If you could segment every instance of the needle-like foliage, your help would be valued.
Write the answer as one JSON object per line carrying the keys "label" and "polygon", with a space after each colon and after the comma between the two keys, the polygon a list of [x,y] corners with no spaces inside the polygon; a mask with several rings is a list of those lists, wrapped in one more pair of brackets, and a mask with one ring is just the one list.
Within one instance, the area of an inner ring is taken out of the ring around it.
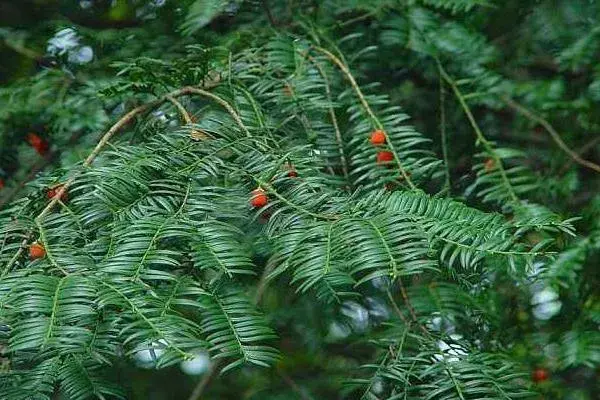
{"label": "needle-like foliage", "polygon": [[[523,129],[545,128],[556,142],[556,132],[546,119],[571,107],[593,110],[590,98],[567,100],[559,82],[545,89],[518,81],[527,74],[500,57],[504,36],[489,41],[481,25],[504,7],[497,2],[473,0],[350,1],[294,2],[195,0],[175,5],[139,1],[138,18],[172,18],[177,44],[170,48],[159,40],[140,49],[133,38],[146,38],[143,29],[132,28],[132,44],[117,42],[110,32],[98,39],[113,62],[111,74],[80,65],[64,49],[64,70],[45,70],[13,87],[0,89],[0,133],[0,167],[16,162],[17,145],[3,145],[35,115],[53,134],[28,140],[51,140],[41,167],[61,165],[28,177],[0,202],[0,356],[8,364],[0,376],[0,399],[137,398],[137,390],[122,372],[137,366],[172,371],[207,356],[210,366],[192,393],[192,400],[213,384],[212,398],[285,399],[293,398],[470,400],[535,398],[539,391],[553,393],[529,371],[547,362],[558,373],[590,376],[600,365],[597,277],[589,268],[598,261],[600,202],[585,194],[575,200],[584,219],[552,199],[567,199],[577,185],[576,168],[598,166],[569,154],[577,165],[559,164],[561,158],[545,147],[539,153],[513,142],[508,121]],[[598,70],[586,50],[600,48],[597,27],[577,39],[566,31],[556,37],[571,41],[553,60],[552,70],[566,71],[577,84],[592,76],[588,94],[597,100]],[[552,17],[545,7],[526,6],[533,26]],[[529,26],[518,25],[526,39],[541,47],[548,44]],[[529,105],[552,111],[542,118],[512,100],[521,95]],[[558,315],[569,327],[551,330],[544,322]],[[577,122],[588,130],[600,128],[589,114]],[[567,21],[575,13],[564,3],[559,10]],[[113,17],[122,6],[129,2],[114,2]],[[16,33],[0,30],[8,42]],[[303,15],[283,21],[296,10]],[[78,68],[94,77],[86,80]]]}

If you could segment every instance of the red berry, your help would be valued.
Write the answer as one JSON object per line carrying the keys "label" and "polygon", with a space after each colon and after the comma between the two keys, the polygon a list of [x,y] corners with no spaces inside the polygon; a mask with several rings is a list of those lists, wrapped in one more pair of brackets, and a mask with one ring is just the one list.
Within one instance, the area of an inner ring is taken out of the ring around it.
{"label": "red berry", "polygon": [[46,254],[45,248],[40,244],[39,243],[35,243],[30,246],[29,252],[30,254],[30,258],[34,260],[37,259],[44,258]]}
{"label": "red berry", "polygon": [[295,169],[291,169],[288,173],[288,177],[293,178],[297,177],[298,175],[297,171]]}
{"label": "red berry", "polygon": [[28,133],[26,138],[29,144],[34,147],[40,145],[42,142],[43,144],[43,139],[38,135],[35,133]]}
{"label": "red berry", "polygon": [[[55,198],[62,187],[62,185],[58,185],[56,186],[48,189],[47,193],[47,199],[51,199]],[[60,200],[64,202],[65,201],[67,200],[67,191],[65,190],[62,194],[60,198]]]}
{"label": "red berry", "polygon": [[379,164],[389,162],[393,160],[394,160],[394,156],[392,152],[388,151],[379,151],[377,154],[377,163]]}
{"label": "red berry", "polygon": [[371,144],[376,146],[384,144],[386,141],[386,136],[384,132],[384,131],[378,129],[374,131],[373,131],[371,135],[370,140]]}
{"label": "red berry", "polygon": [[534,382],[539,383],[545,381],[549,378],[549,374],[547,370],[543,368],[536,368],[533,372],[532,374],[532,378]]}
{"label": "red berry", "polygon": [[4,188],[5,186],[5,182],[3,178],[0,178],[0,190]]}
{"label": "red berry", "polygon": [[252,196],[250,202],[251,206],[255,208],[259,208],[265,206],[268,202],[268,198],[265,192],[262,188],[258,188],[252,191]]}
{"label": "red berry", "polygon": [[47,142],[43,142],[43,143],[37,146],[34,146],[35,149],[38,154],[42,155],[42,156],[46,154],[49,148],[49,146]]}
{"label": "red berry", "polygon": [[45,140],[35,133],[31,133],[27,134],[27,140],[30,145],[41,155],[45,155],[49,149],[49,145]]}

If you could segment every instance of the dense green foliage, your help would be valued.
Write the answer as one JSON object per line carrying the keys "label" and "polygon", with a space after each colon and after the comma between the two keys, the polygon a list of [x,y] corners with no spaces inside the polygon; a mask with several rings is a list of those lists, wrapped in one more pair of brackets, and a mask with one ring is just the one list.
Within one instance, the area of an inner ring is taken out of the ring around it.
{"label": "dense green foliage", "polygon": [[[171,398],[242,399],[593,399],[600,391],[599,192],[600,66],[600,4],[583,0],[541,1],[426,0],[116,1],[40,1],[37,7],[7,6],[0,56],[12,61],[0,67],[0,232],[0,342],[3,364],[0,393],[2,399]],[[177,370],[209,355],[211,364],[195,382]],[[371,133],[381,129],[385,143],[372,144]],[[257,189],[264,191],[268,201],[256,204]],[[43,254],[36,257],[34,244],[43,246]]]}

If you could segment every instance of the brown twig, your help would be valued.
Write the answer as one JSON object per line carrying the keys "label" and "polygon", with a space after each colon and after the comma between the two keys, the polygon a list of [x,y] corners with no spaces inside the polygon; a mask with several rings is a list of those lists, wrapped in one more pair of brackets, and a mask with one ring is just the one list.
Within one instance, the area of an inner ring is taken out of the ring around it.
{"label": "brown twig", "polygon": [[[138,115],[161,103],[163,99],[158,99],[137,107],[130,111],[112,126],[102,137],[93,150],[85,160],[82,167],[86,168],[90,166],[99,154],[102,149],[114,135],[116,133],[122,128],[128,124]],[[70,178],[57,190],[56,194],[35,219],[37,221],[42,220],[52,209],[58,202],[63,195],[83,170],[74,175]]]}
{"label": "brown twig", "polygon": [[15,196],[24,188],[26,184],[30,181],[42,170],[51,163],[54,157],[55,153],[51,153],[51,154],[35,163],[25,178],[23,179],[3,197],[0,201],[0,209],[12,201]]}
{"label": "brown twig", "polygon": [[[160,103],[160,99],[154,101],[135,108],[128,113],[113,125],[102,137],[94,149],[86,159],[83,164],[84,167],[89,167],[101,150],[115,133],[130,122],[134,118],[141,113]],[[81,171],[67,180],[57,191],[55,195],[46,206],[34,219],[35,223],[39,224],[43,218],[47,215],[58,202],[63,195],[81,173]],[[10,271],[10,269],[23,252],[27,245],[31,233],[29,233],[15,254],[8,263],[2,273],[3,276]]]}
{"label": "brown twig", "polygon": [[221,362],[217,361],[209,367],[209,370],[204,374],[202,378],[194,388],[188,399],[189,400],[199,400],[204,391],[208,386],[211,381],[218,372],[220,370]]}
{"label": "brown twig", "polygon": [[6,275],[10,270],[10,269],[23,252],[27,245],[31,237],[32,233],[31,229],[22,241],[17,252],[16,252],[3,270],[1,275],[0,276],[2,277]]}
{"label": "brown twig", "polygon": [[[577,154],[581,156],[585,154],[593,148],[600,143],[600,136],[597,137],[589,141],[582,146],[577,150]],[[563,166],[559,172],[559,175],[563,175],[567,171],[569,167],[574,161],[573,159],[569,158],[565,164]]]}
{"label": "brown twig", "polygon": [[[60,200],[63,195],[84,170],[92,164],[103,148],[117,132],[127,125],[139,115],[161,104],[165,101],[169,101],[175,105],[183,115],[186,123],[192,123],[191,118],[185,109],[175,98],[183,95],[196,94],[210,98],[224,107],[247,136],[252,136],[239,116],[231,106],[223,99],[203,89],[192,87],[184,87],[184,88],[174,91],[160,98],[132,109],[114,124],[101,138],[93,150],[85,160],[83,164],[83,168],[66,181],[57,191],[53,198],[39,214],[35,218],[35,223],[39,226],[42,220],[53,208]],[[220,369],[222,363],[218,360],[210,368],[195,388],[189,398],[191,400],[195,400],[199,399],[205,389],[216,374]],[[7,273],[26,248],[32,232],[29,232],[21,244],[18,250],[6,266],[2,274],[3,275]]]}
{"label": "brown twig", "polygon": [[284,371],[280,368],[276,368],[276,370],[278,374],[290,388],[299,395],[302,400],[312,400],[312,398],[306,394],[304,390]]}
{"label": "brown twig", "polygon": [[445,187],[447,191],[446,194],[448,198],[451,193],[450,169],[449,162],[448,149],[446,127],[445,98],[445,90],[444,81],[443,77],[440,72],[439,80],[440,102],[439,106],[440,108],[440,130],[442,150],[443,157],[444,161],[445,171]]}
{"label": "brown twig", "polygon": [[220,97],[214,94],[203,89],[198,88],[194,87],[186,87],[178,91],[171,95],[175,97],[188,94],[195,94],[210,98],[225,108],[232,117],[236,123],[244,132],[248,138],[252,136],[252,135],[242,121],[240,117],[230,104],[224,100]]}
{"label": "brown twig", "polygon": [[346,27],[347,26],[364,20],[372,17],[376,15],[376,11],[371,11],[364,14],[358,16],[339,23],[336,26],[340,28]]}
{"label": "brown twig", "polygon": [[263,272],[260,278],[255,295],[254,300],[255,305],[259,304],[266,289],[267,288],[269,279],[268,278],[270,274],[275,267],[275,263],[268,263]]}
{"label": "brown twig", "polygon": [[577,153],[581,155],[585,154],[589,151],[594,147],[600,143],[600,136],[597,136],[597,137],[589,141],[582,146],[578,149]]}
{"label": "brown twig", "polygon": [[193,123],[192,119],[190,115],[183,105],[176,99],[173,96],[167,95],[166,98],[169,101],[176,107],[180,114],[185,124],[191,124]]}
{"label": "brown twig", "polygon": [[389,289],[385,291],[387,295],[389,300],[392,307],[396,313],[404,323],[405,325],[410,326],[410,321],[407,319],[399,308],[394,299]]}
{"label": "brown twig", "polygon": [[[417,315],[415,310],[411,303],[405,288],[400,278],[398,279],[401,296],[406,307],[409,311],[411,318],[412,322],[414,322],[426,336],[431,336],[430,332],[418,321]],[[410,327],[410,323],[401,311],[395,301],[392,294],[387,288],[386,293],[394,310],[405,324]]]}
{"label": "brown twig", "polygon": [[275,27],[278,25],[273,16],[268,0],[262,0],[262,4],[268,19],[271,25],[271,26]]}
{"label": "brown twig", "polygon": [[[180,114],[184,123],[187,125],[193,125],[193,120],[189,113],[181,103],[176,99],[172,96],[167,95],[166,99],[170,102],[176,107]],[[190,136],[195,140],[205,140],[209,137],[207,133],[202,130],[198,129],[192,129]]]}
{"label": "brown twig", "polygon": [[525,117],[541,125],[546,130],[557,145],[576,162],[581,165],[600,173],[600,165],[581,158],[579,154],[568,147],[562,139],[560,135],[546,119],[536,114],[507,96],[501,96],[502,100],[509,106]]}
{"label": "brown twig", "polygon": [[429,331],[418,321],[416,313],[411,303],[405,288],[400,277],[398,280],[401,296],[405,305],[409,311],[412,321],[417,324],[421,330],[426,336],[430,336]]}
{"label": "brown twig", "polygon": [[38,61],[42,58],[42,54],[23,46],[16,41],[12,41],[8,39],[5,39],[4,42],[5,45],[16,52],[30,59]]}

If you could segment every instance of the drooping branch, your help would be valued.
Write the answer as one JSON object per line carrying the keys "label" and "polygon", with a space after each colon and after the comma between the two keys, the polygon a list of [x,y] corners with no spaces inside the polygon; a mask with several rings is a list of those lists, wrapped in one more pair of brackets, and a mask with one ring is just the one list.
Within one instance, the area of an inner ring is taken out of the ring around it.
{"label": "drooping branch", "polygon": [[[134,118],[161,103],[162,103],[163,99],[158,99],[137,107],[130,111],[112,126],[101,138],[93,150],[84,161],[83,166],[85,168],[89,167],[97,157],[103,148],[116,133],[132,121]],[[79,173],[74,175],[70,178],[57,190],[56,194],[35,219],[37,221],[41,221],[53,208],[83,170],[83,168]]]}
{"label": "drooping branch", "polygon": [[[163,99],[158,99],[149,103],[136,107],[116,122],[101,138],[94,149],[84,161],[83,166],[85,168],[90,166],[103,148],[107,144],[114,134],[124,127],[138,115],[161,103]],[[83,171],[83,168],[80,171],[72,176],[57,190],[55,195],[39,214],[35,217],[34,221],[38,226],[45,216],[52,210],[76,179]],[[24,251],[31,236],[32,232],[30,231],[23,240],[19,248],[3,270],[2,276],[9,272],[12,266]]]}
{"label": "drooping branch", "polygon": [[458,87],[454,79],[452,79],[442,66],[440,62],[436,59],[439,71],[441,75],[448,85],[451,87],[476,135],[477,142],[481,143],[484,148],[489,154],[494,161],[499,171],[501,178],[512,201],[516,202],[520,201],[509,179],[501,159],[491,144],[484,135],[476,121],[469,106],[467,104],[464,96]]}
{"label": "drooping branch", "polygon": [[[171,96],[166,96],[166,99],[174,105],[177,109],[183,121],[187,125],[192,125],[194,122],[190,114],[182,104],[182,103],[178,101],[175,97]],[[191,137],[195,140],[204,140],[208,139],[208,134],[202,130],[196,128],[191,131]]]}
{"label": "drooping branch", "polygon": [[[169,100],[169,98],[174,98],[186,95],[195,94],[210,98],[225,108],[232,117],[238,126],[250,137],[251,135],[239,116],[230,104],[220,97],[206,90],[195,87],[185,87],[180,89],[173,91],[159,98],[134,108],[117,121],[100,139],[92,151],[82,164],[83,168],[73,175],[56,191],[55,195],[35,218],[34,220],[38,225],[48,213],[52,210],[74,182],[86,168],[90,167],[94,161],[113,136],[132,121],[139,115],[144,113]],[[9,272],[12,266],[21,255],[25,249],[30,238],[32,232],[29,232],[17,251],[8,263],[4,269],[2,275],[4,275]]]}
{"label": "drooping branch", "polygon": [[558,146],[562,150],[577,163],[596,172],[600,173],[600,165],[582,158],[578,153],[573,150],[562,140],[561,136],[547,120],[539,115],[528,109],[514,100],[506,96],[501,96],[502,100],[513,109],[528,119],[541,125],[550,135],[553,140]]}
{"label": "drooping branch", "polygon": [[[378,129],[382,130],[387,138],[387,134],[383,125],[371,108],[354,77],[345,63],[338,57],[329,51],[319,46],[313,46],[313,48],[323,54],[333,62],[339,68],[350,83],[356,94],[363,108]],[[399,155],[391,141],[387,140],[401,174],[405,181],[412,190],[417,189],[404,167]]]}
{"label": "drooping branch", "polygon": [[264,9],[270,24],[271,24],[271,26],[275,27],[278,25],[274,18],[272,11],[268,2],[268,0],[262,0],[263,9]]}
{"label": "drooping branch", "polygon": [[181,103],[176,99],[172,96],[169,95],[165,98],[170,102],[176,107],[182,118],[184,123],[187,124],[192,124],[193,122],[191,117],[189,113]]}
{"label": "drooping branch", "polygon": [[445,188],[447,196],[449,196],[451,192],[450,169],[449,164],[449,160],[447,138],[446,125],[445,102],[445,89],[444,80],[440,71],[439,81],[440,101],[440,132],[441,138],[442,152],[445,168]]}
{"label": "drooping branch", "polygon": [[242,121],[241,118],[231,105],[226,101],[220,97],[206,90],[200,88],[194,87],[186,87],[178,91],[174,92],[173,97],[177,97],[183,95],[191,94],[195,94],[210,98],[225,108],[232,117],[236,123],[248,137],[252,136],[248,129]]}
{"label": "drooping branch", "polygon": [[328,109],[336,137],[336,140],[340,154],[340,158],[343,174],[347,181],[349,181],[348,165],[345,154],[341,132],[339,126],[335,112],[334,108],[331,104],[332,100],[332,96],[330,82],[326,72],[322,66],[312,57],[308,54],[308,58],[313,64],[317,69],[319,73],[323,79],[325,85],[326,95],[329,104]]}
{"label": "drooping branch", "polygon": [[[585,154],[600,143],[600,136],[599,136],[592,139],[590,140],[583,145],[577,150],[577,155],[581,156]],[[563,166],[559,171],[559,175],[564,175],[568,169],[569,167],[574,161],[571,157]]]}

